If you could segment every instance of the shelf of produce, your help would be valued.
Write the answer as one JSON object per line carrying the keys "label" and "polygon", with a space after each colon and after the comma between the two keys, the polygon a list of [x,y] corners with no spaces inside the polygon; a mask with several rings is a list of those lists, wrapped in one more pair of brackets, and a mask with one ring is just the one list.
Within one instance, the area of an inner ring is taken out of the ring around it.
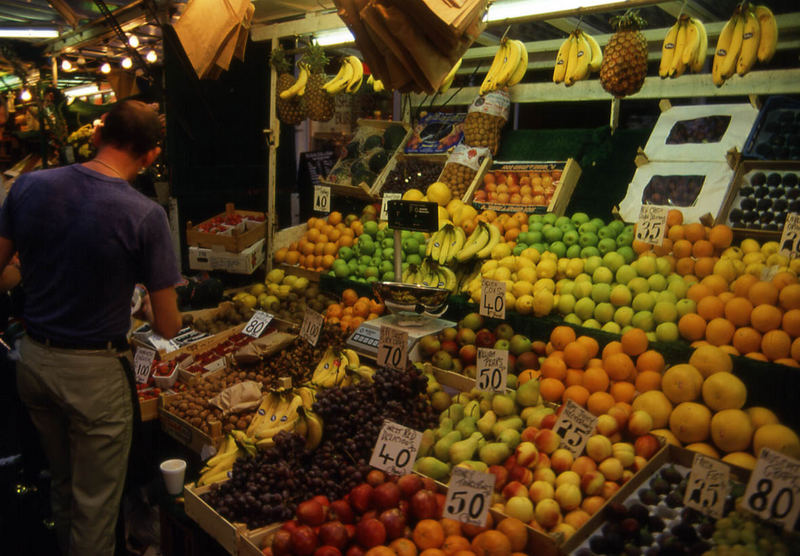
{"label": "shelf of produce", "polygon": [[[385,175],[384,173],[380,179],[376,181],[371,190],[372,195],[379,198],[385,193],[384,189],[387,179],[391,173],[396,168],[398,163],[415,161],[436,163],[443,166],[449,156],[445,153],[431,154],[408,154],[399,152],[387,163]],[[409,189],[414,188],[420,189],[424,193],[426,187],[431,184],[426,184],[426,186],[417,187],[412,185]]]}
{"label": "shelf of produce", "polygon": [[[223,246],[226,251],[237,254],[266,236],[265,213],[261,212],[235,209],[232,203],[227,203],[225,212],[193,226],[191,221],[187,222],[186,237],[186,242],[188,246],[211,248],[215,246]],[[242,232],[234,228],[231,235],[201,231],[200,227],[211,223],[216,219],[223,218],[234,214],[239,215],[250,222]]]}
{"label": "shelf of produce", "polygon": [[184,486],[184,506],[186,515],[196,523],[202,529],[218,542],[222,548],[232,555],[240,554],[245,538],[243,534],[246,530],[246,525],[242,523],[232,523],[224,518],[202,499],[201,495],[212,489],[210,485],[198,487],[191,483]]}

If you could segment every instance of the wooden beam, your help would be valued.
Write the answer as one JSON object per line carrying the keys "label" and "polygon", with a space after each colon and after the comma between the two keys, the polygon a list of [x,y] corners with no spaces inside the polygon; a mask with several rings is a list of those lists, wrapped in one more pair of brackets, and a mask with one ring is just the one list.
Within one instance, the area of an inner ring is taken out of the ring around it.
{"label": "wooden beam", "polygon": [[667,13],[676,18],[682,13],[684,13],[699,19],[704,22],[712,21],[717,19],[717,16],[713,14],[692,0],[687,1],[684,9],[684,2],[675,0],[677,1],[665,2],[658,4],[658,7]]}
{"label": "wooden beam", "polygon": [[335,11],[328,12],[311,12],[300,18],[287,21],[274,23],[275,22],[256,23],[251,26],[251,39],[254,41],[263,41],[275,38],[289,37],[297,35],[307,35],[317,32],[340,28],[344,27],[344,23]]}
{"label": "wooden beam", "polygon": [[580,22],[581,29],[593,36],[603,34],[603,30],[592,26],[585,22],[581,22],[579,17],[562,17],[561,18],[557,18],[545,20],[544,22],[553,27],[566,33],[570,33],[577,28]]}
{"label": "wooden beam", "polygon": [[[79,49],[84,46],[117,36],[104,17],[101,17],[45,43],[47,52],[57,53]],[[112,12],[121,28],[125,31],[138,27],[147,21],[148,14],[143,0],[135,0],[129,4],[118,8]]]}
{"label": "wooden beam", "polygon": [[500,38],[493,34],[483,31],[478,37],[475,41],[475,43],[484,46],[495,46],[500,44]]}
{"label": "wooden beam", "polygon": [[76,28],[79,23],[79,18],[65,0],[48,0],[50,5],[64,18],[71,27]]}

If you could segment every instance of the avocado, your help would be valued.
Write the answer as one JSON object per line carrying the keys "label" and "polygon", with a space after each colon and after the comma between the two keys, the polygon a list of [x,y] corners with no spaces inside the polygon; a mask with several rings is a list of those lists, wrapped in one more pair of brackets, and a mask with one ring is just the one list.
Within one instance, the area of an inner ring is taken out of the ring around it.
{"label": "avocado", "polygon": [[369,170],[373,172],[378,173],[383,169],[388,161],[389,156],[386,150],[380,149],[370,156],[368,163]]}
{"label": "avocado", "polygon": [[359,153],[359,145],[357,141],[354,141],[349,143],[346,147],[346,155],[343,159],[354,159],[358,157]]}
{"label": "avocado", "polygon": [[406,130],[402,125],[396,124],[392,124],[384,131],[383,138],[384,148],[390,152],[394,151],[398,147],[400,146],[406,135]]}
{"label": "avocado", "polygon": [[367,152],[375,148],[381,147],[383,144],[383,140],[382,136],[378,135],[371,135],[365,139],[364,144],[364,151]]}

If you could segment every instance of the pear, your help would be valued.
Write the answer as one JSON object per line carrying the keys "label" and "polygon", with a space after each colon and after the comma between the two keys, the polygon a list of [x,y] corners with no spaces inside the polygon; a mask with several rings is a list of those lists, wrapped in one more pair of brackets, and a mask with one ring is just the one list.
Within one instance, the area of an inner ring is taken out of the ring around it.
{"label": "pear", "polygon": [[459,394],[455,396],[454,401],[463,405],[465,405],[470,401],[472,400],[472,396],[469,393],[461,392]]}
{"label": "pear", "polygon": [[437,439],[435,433],[433,429],[426,429],[423,433],[421,442],[417,454],[418,457],[423,457],[428,455],[431,451]]}
{"label": "pear", "polygon": [[461,463],[463,461],[470,460],[478,449],[478,445],[479,439],[483,437],[478,431],[466,439],[453,443],[449,448],[448,454],[450,463],[455,464]]}
{"label": "pear", "polygon": [[476,423],[477,428],[484,436],[488,436],[491,432],[492,428],[497,421],[497,417],[493,410],[489,410],[483,414],[483,415]]}
{"label": "pear", "polygon": [[462,438],[461,434],[458,430],[453,430],[435,443],[433,450],[435,457],[443,461],[448,460],[448,451],[451,445],[461,440]]}
{"label": "pear", "polygon": [[477,418],[470,416],[465,416],[456,426],[455,430],[461,433],[462,438],[467,438],[473,433],[477,431],[476,422],[477,424]]}
{"label": "pear", "polygon": [[510,373],[508,374],[507,375],[507,382],[506,387],[512,389],[516,389],[518,380],[516,375]]}
{"label": "pear", "polygon": [[495,394],[492,400],[492,408],[499,418],[506,417],[516,413],[516,407],[513,399],[508,394]]}
{"label": "pear", "polygon": [[539,382],[536,380],[530,380],[520,386],[516,391],[516,403],[523,407],[529,407],[536,406],[539,402]]}
{"label": "pear", "polygon": [[489,411],[490,411],[492,407],[491,400],[490,398],[483,398],[479,403],[480,410],[482,414],[484,414]]}
{"label": "pear", "polygon": [[473,417],[477,420],[481,416],[480,403],[478,400],[472,400],[465,405],[464,412],[465,416]]}
{"label": "pear", "polygon": [[450,471],[450,465],[434,457],[427,456],[417,459],[414,466],[415,470],[435,480],[445,480]]}
{"label": "pear", "polygon": [[510,449],[513,450],[518,446],[521,440],[521,436],[520,432],[511,428],[509,428],[502,431],[501,433],[497,438],[497,440],[504,443],[509,446]]}
{"label": "pear", "polygon": [[427,384],[426,391],[429,395],[442,389],[440,384],[432,373],[424,373],[424,375],[427,379]]}
{"label": "pear", "polygon": [[458,464],[456,467],[462,467],[476,471],[484,473],[488,472],[488,465],[482,461],[472,460],[467,460]]}
{"label": "pear", "polygon": [[435,435],[437,441],[442,438],[455,429],[453,420],[448,417],[443,419],[440,423],[439,427],[435,431]]}
{"label": "pear", "polygon": [[532,408],[529,408],[535,410],[531,412],[525,420],[527,426],[533,426],[537,428],[541,427],[541,423],[545,416],[552,414],[556,411],[552,408],[543,406],[539,406]]}
{"label": "pear", "polygon": [[454,423],[458,423],[464,416],[464,405],[460,403],[456,402],[452,403],[448,409],[444,410],[440,416],[440,421],[444,418],[448,417],[453,420]]}
{"label": "pear", "polygon": [[522,429],[524,424],[522,421],[522,419],[517,416],[513,416],[505,419],[498,420],[492,428],[492,433],[495,438],[498,438],[503,431],[509,428],[514,429],[518,431]]}
{"label": "pear", "polygon": [[521,411],[519,415],[521,419],[526,423],[530,415],[534,414],[538,411],[541,406],[536,406],[534,407],[524,407]]}
{"label": "pear", "polygon": [[479,450],[479,456],[481,461],[490,466],[493,465],[500,465],[507,460],[511,453],[511,449],[505,443],[499,442],[491,442],[493,443],[488,443]]}

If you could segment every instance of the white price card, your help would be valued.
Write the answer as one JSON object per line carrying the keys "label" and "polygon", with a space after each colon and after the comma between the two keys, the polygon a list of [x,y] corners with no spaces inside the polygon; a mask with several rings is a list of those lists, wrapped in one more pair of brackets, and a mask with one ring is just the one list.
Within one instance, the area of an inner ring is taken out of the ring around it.
{"label": "white price card", "polygon": [[416,459],[416,455],[422,440],[422,433],[391,421],[385,420],[371,456],[370,465],[392,475],[403,475],[411,472]]}
{"label": "white price card", "polygon": [[314,193],[313,210],[317,212],[330,213],[331,209],[330,205],[331,197],[331,190],[329,186],[314,186]]}
{"label": "white price card", "polygon": [[273,318],[273,315],[257,310],[242,330],[243,333],[254,338],[259,338],[262,334]]}
{"label": "white price card", "polygon": [[800,513],[800,461],[768,448],[762,448],[744,494],[744,508],[757,515],[762,519],[775,521],[781,523],[786,531],[793,529]]}
{"label": "white price card", "polygon": [[594,431],[597,421],[597,417],[573,401],[568,400],[553,428],[553,429],[562,439],[561,446],[571,452],[575,458],[582,455],[587,441]]}
{"label": "white price card", "polygon": [[140,347],[136,351],[134,358],[134,370],[136,382],[142,384],[146,384],[149,379],[152,366],[156,353],[155,350]]}
{"label": "white price card", "polygon": [[408,363],[408,336],[407,332],[401,330],[390,326],[381,326],[377,354],[377,362],[379,366],[394,369],[400,371],[405,371]]}
{"label": "white price card", "polygon": [[443,517],[478,526],[485,526],[493,495],[496,476],[490,473],[484,473],[461,467],[453,467],[444,506]]}
{"label": "white price card", "polygon": [[780,246],[779,253],[792,259],[800,256],[800,213],[788,213],[783,229],[779,245]]}
{"label": "white price card", "polygon": [[721,519],[723,515],[726,497],[728,496],[730,468],[722,461],[695,453],[684,499],[684,506],[693,508],[715,519]]}
{"label": "white price card", "polygon": [[479,314],[491,318],[497,318],[504,319],[506,311],[505,303],[506,297],[506,282],[487,279],[482,279],[481,290],[481,297],[480,301]]}
{"label": "white price card", "polygon": [[316,346],[323,326],[324,320],[323,316],[312,309],[306,308],[303,321],[301,326],[299,335],[313,346]]}
{"label": "white price card", "polygon": [[382,196],[381,210],[379,219],[383,221],[388,219],[388,202],[392,200],[401,200],[403,194],[397,193],[384,193]]}
{"label": "white price card", "polygon": [[661,246],[667,233],[667,219],[669,207],[650,205],[642,205],[636,227],[635,239],[645,243],[657,246]]}
{"label": "white price card", "polygon": [[483,391],[502,392],[506,391],[508,364],[508,351],[504,350],[485,348],[478,348],[476,365],[477,369],[476,374],[476,388]]}
{"label": "white price card", "polygon": [[171,339],[166,339],[154,333],[148,337],[150,343],[158,350],[167,353],[177,350],[180,346]]}

